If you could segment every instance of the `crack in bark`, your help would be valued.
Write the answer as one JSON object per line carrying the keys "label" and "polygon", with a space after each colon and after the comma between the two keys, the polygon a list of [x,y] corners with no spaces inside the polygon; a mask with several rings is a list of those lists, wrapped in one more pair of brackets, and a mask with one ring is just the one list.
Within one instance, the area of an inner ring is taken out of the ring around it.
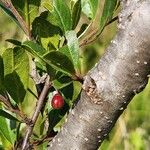
{"label": "crack in bark", "polygon": [[98,104],[98,105],[103,103],[101,97],[100,99],[100,94],[98,92],[96,83],[95,83],[94,79],[93,79],[89,76],[87,76],[82,88],[83,88],[83,91],[84,89],[87,95],[88,95],[90,99],[93,103]]}

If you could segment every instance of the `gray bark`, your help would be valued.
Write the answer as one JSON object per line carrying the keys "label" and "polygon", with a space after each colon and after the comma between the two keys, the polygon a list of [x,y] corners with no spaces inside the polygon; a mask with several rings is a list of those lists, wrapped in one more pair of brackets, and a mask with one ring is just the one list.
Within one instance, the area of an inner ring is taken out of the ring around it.
{"label": "gray bark", "polygon": [[113,127],[116,122],[118,118],[126,108],[128,104],[135,94],[139,93],[146,85],[148,81],[148,77],[147,77],[150,72],[150,0],[123,0],[121,3],[123,8],[119,16],[118,30],[117,34],[106,51],[106,52],[95,67],[86,75],[81,96],[79,101],[73,110],[69,113],[68,118],[62,129],[53,140],[49,145],[48,150],[96,150],[107,136]]}

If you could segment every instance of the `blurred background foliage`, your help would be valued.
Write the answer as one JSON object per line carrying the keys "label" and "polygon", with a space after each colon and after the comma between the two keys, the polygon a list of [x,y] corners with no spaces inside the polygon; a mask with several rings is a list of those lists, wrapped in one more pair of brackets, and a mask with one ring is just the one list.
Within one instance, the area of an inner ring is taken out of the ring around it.
{"label": "blurred background foliage", "polygon": [[[100,149],[101,150],[150,150],[150,95],[150,83],[149,83],[143,92],[135,96],[123,114],[119,119],[112,132],[111,133],[103,143]],[[108,26],[100,37],[100,38],[88,46],[87,46],[80,50],[83,57],[81,57],[82,65],[82,71],[85,75],[87,73],[89,69],[93,67],[102,55],[116,32],[116,23],[112,23],[112,24]],[[23,33],[15,23],[0,9],[0,53],[5,49],[12,46],[11,44],[5,41],[6,39],[11,38],[15,39],[22,40],[25,38]],[[32,105],[29,103],[28,101],[28,105]],[[28,110],[29,112],[32,110]],[[33,107],[28,107],[31,108]]]}

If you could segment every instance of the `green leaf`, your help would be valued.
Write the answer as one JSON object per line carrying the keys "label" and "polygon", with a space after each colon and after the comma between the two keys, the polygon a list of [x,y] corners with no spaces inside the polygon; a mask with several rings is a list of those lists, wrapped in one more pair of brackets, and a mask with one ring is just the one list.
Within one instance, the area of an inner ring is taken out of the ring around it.
{"label": "green leaf", "polygon": [[21,107],[23,112],[28,116],[32,115],[31,114],[31,109],[32,111],[35,106],[37,101],[37,96],[36,98],[37,94],[37,91],[35,86],[35,82],[30,78],[29,77],[28,88],[29,89],[27,89],[25,97],[23,103],[21,103]]}
{"label": "green leaf", "polygon": [[57,71],[52,67],[48,64],[46,64],[47,73],[48,73],[51,79],[52,82],[55,78],[56,74]]}
{"label": "green leaf", "polygon": [[[67,86],[65,86],[65,87],[61,89],[61,94],[62,92],[65,98],[65,102],[66,100],[67,104],[69,104],[73,97],[73,82],[72,82]],[[69,91],[69,92],[68,93],[68,91]],[[69,101],[69,102],[68,103],[68,101]]]}
{"label": "green leaf", "polygon": [[19,121],[20,122],[18,119],[13,116],[2,109],[0,109],[0,116],[1,116],[8,119],[16,121]]}
{"label": "green leaf", "polygon": [[[42,119],[42,121],[40,123],[40,135],[46,134],[45,131],[45,122],[46,118]],[[39,124],[38,127],[39,129]]]}
{"label": "green leaf", "polygon": [[102,16],[100,20],[100,28],[102,29],[105,25],[106,23],[110,21],[112,17],[117,4],[117,0],[105,0],[105,2],[103,10]]}
{"label": "green leaf", "polygon": [[4,76],[4,69],[3,60],[1,56],[0,57],[0,91],[3,90],[4,86],[3,88]]}
{"label": "green leaf", "polygon": [[8,149],[9,150],[13,148],[13,145],[5,138],[1,132],[0,133],[0,138],[2,146],[1,144],[0,149],[0,150],[4,150]]}
{"label": "green leaf", "polygon": [[97,4],[99,4],[99,0],[90,0],[91,7],[92,11],[92,15],[93,13],[92,18],[94,19],[99,5]]}
{"label": "green leaf", "polygon": [[95,17],[98,6],[98,1],[100,0],[81,0],[81,4],[83,13],[86,14],[87,17],[91,19],[94,19]]}
{"label": "green leaf", "polygon": [[18,103],[23,101],[26,92],[25,89],[27,89],[28,85],[29,75],[29,61],[28,56],[24,50],[20,47],[16,47],[13,49],[6,49],[4,53],[3,52],[4,70],[4,84],[6,89],[15,102],[17,102]]}
{"label": "green leaf", "polygon": [[72,63],[68,57],[62,53],[58,51],[53,51],[51,52],[50,52],[47,54],[43,56],[43,60],[51,66],[58,71],[60,71],[66,74],[70,75],[74,75],[75,73],[74,67]]}
{"label": "green leaf", "polygon": [[47,50],[43,47],[37,43],[36,43],[32,41],[24,41],[26,42],[22,43],[22,47],[32,54],[36,59],[36,57],[39,58],[39,61],[41,64],[44,63],[44,66],[46,62],[44,61],[43,56],[43,55],[47,53]]}
{"label": "green leaf", "polygon": [[42,6],[51,12],[53,9],[52,1],[50,0],[42,0],[41,6]]}
{"label": "green leaf", "polygon": [[[0,146],[0,150],[4,150],[4,144],[1,144]],[[0,136],[1,138],[1,134]],[[6,148],[6,147],[5,146],[5,148]]]}
{"label": "green leaf", "polygon": [[17,40],[13,39],[7,39],[6,41],[11,43],[17,46],[21,46],[21,42]]}
{"label": "green leaf", "polygon": [[46,49],[45,49],[37,43],[36,43],[32,41],[26,41],[21,45],[32,54],[36,56],[41,56],[45,54],[47,52]]}
{"label": "green leaf", "polygon": [[58,49],[60,41],[60,36],[58,35],[54,35],[53,37],[45,38],[41,38],[41,43],[43,47],[49,51],[51,50]]}
{"label": "green leaf", "polygon": [[77,34],[77,38],[78,37],[88,28],[88,24],[82,24],[81,28],[80,29]]}
{"label": "green leaf", "polygon": [[[131,132],[129,138],[129,140],[132,145],[134,145],[134,148],[137,150],[142,150],[146,149],[146,147],[144,143],[145,143],[144,137],[146,136],[141,134],[145,134],[141,132],[138,132],[138,127],[136,130]],[[142,128],[141,129],[142,131]]]}
{"label": "green leaf", "polygon": [[39,12],[39,8],[41,1],[42,0],[12,0],[12,2],[14,6],[22,17],[24,18],[24,21],[25,19],[27,23],[29,21],[30,24],[35,18],[38,14]]}
{"label": "green leaf", "polygon": [[44,12],[39,16],[41,17],[38,17],[33,21],[32,26],[32,35],[36,40],[36,37],[41,37],[39,38],[43,37],[41,38],[53,37],[55,35],[60,35],[61,33],[61,29],[59,27],[52,25],[48,20],[47,22],[46,18],[48,14],[48,12]]}
{"label": "green leaf", "polygon": [[48,115],[49,123],[49,131],[51,131],[56,124],[61,120],[61,118],[59,114],[59,110],[51,110]]}
{"label": "green leaf", "polygon": [[[26,7],[29,7],[29,11],[28,8],[26,12],[28,11],[28,14],[30,18],[30,22],[31,22],[36,18],[39,13],[39,8],[41,4],[41,0],[26,0],[28,1],[28,5],[30,5]],[[25,14],[26,16],[26,13]]]}
{"label": "green leaf", "polygon": [[53,81],[53,86],[56,87],[54,88],[58,90],[63,88],[71,83],[72,81],[70,77],[66,76],[64,76],[64,75],[59,77]]}
{"label": "green leaf", "polygon": [[77,25],[80,19],[81,13],[81,0],[79,0],[74,4],[72,12],[72,19],[73,25],[72,29],[76,29],[75,28]]}
{"label": "green leaf", "polygon": [[[67,45],[64,46],[58,49],[59,51],[60,52],[67,56],[67,57],[72,61],[71,55],[69,49]],[[72,62],[72,63],[73,63],[74,62]]]}
{"label": "green leaf", "polygon": [[45,8],[48,9],[50,13],[49,12],[48,20],[50,23],[61,28],[64,34],[67,30],[71,30],[72,26],[72,22],[70,9],[69,8],[67,4],[61,0],[54,0],[53,3],[53,10],[49,9],[49,7]]}
{"label": "green leaf", "polygon": [[70,59],[64,54],[58,51],[53,51],[46,53],[46,50],[41,46],[36,43],[35,43],[31,41],[27,41],[25,42],[21,45],[25,48],[31,53],[35,56],[39,58],[45,63],[46,63],[58,71],[60,71],[66,74],[71,75],[75,74],[74,66],[73,65]]}
{"label": "green leaf", "polygon": [[73,84],[73,95],[72,99],[73,101],[77,99],[80,93],[82,88],[82,84],[80,82],[76,81],[74,81]]}
{"label": "green leaf", "polygon": [[20,135],[19,136],[20,131],[21,123],[18,123],[17,127],[16,125],[16,140],[19,141]]}
{"label": "green leaf", "polygon": [[66,117],[66,112],[67,112],[69,108],[68,109],[68,104],[66,107],[66,103],[63,108],[64,109],[60,109],[58,110],[54,109],[50,110],[48,114],[49,126],[48,130],[49,132],[52,131],[53,128],[55,132],[55,129],[58,130],[55,128],[54,128],[59,122],[59,125],[62,125],[63,122],[62,121],[64,117],[65,115]]}
{"label": "green leaf", "polygon": [[37,146],[36,145],[36,150],[46,150],[47,149],[48,141],[47,142],[43,142],[43,143]]}
{"label": "green leaf", "polygon": [[65,123],[65,121],[67,118],[67,114],[66,114],[62,117],[64,118],[60,118],[62,119],[56,124],[54,128],[53,128],[55,132],[60,132],[64,123]]}
{"label": "green leaf", "polygon": [[75,100],[77,100],[78,97],[80,93],[82,88],[82,84],[81,83],[77,81],[72,81],[74,82],[70,82],[72,83],[66,86],[62,89],[61,90],[61,91],[65,97],[65,101],[67,102],[70,107],[72,107],[73,104]]}
{"label": "green leaf", "polygon": [[5,85],[6,89],[10,95],[16,103],[22,102],[25,96],[26,92],[22,83],[20,80],[20,78],[15,71],[14,72],[5,76]]}
{"label": "green leaf", "polygon": [[10,142],[12,145],[13,143],[11,137],[10,128],[9,130],[7,122],[5,118],[0,116],[0,132],[5,139],[6,137],[6,140]]}
{"label": "green leaf", "polygon": [[75,31],[70,31],[66,32],[67,46],[68,44],[69,51],[71,58],[72,61],[74,65],[76,72],[79,72],[79,46],[78,39],[77,39]]}

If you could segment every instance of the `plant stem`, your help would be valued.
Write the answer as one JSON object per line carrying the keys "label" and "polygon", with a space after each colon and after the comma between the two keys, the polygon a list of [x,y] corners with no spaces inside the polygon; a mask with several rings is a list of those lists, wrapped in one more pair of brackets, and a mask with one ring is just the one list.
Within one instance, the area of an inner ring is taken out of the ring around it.
{"label": "plant stem", "polygon": [[93,31],[92,33],[87,35],[87,37],[86,37],[81,41],[80,42],[80,47],[82,47],[93,42],[94,41],[100,36],[106,26],[107,26],[118,19],[118,16],[117,16],[112,19],[107,23],[105,25],[100,31],[98,29]]}
{"label": "plant stem", "polygon": [[4,5],[4,6],[12,12],[18,21],[21,27],[25,33],[28,37],[30,39],[31,39],[31,35],[30,30],[27,25],[23,18],[22,17],[18,12],[14,6],[13,5],[11,1],[12,0],[0,0]]}
{"label": "plant stem", "polygon": [[29,4],[28,0],[25,0],[25,20],[28,27],[28,33],[30,33],[30,21],[29,8]]}
{"label": "plant stem", "polygon": [[40,113],[41,107],[42,109],[43,104],[48,92],[51,85],[50,81],[49,80],[49,76],[47,76],[45,84],[43,89],[38,100],[36,108],[34,113],[32,117],[32,124],[29,126],[28,127],[26,132],[25,137],[23,141],[22,148],[22,150],[25,150],[29,147],[27,146],[30,136],[32,135],[33,129],[37,120],[38,117]]}
{"label": "plant stem", "polygon": [[31,120],[22,112],[20,110],[18,107],[14,107],[11,103],[9,99],[4,97],[5,96],[0,95],[0,101],[6,106],[6,110],[7,108],[10,112],[14,113],[21,118],[21,122],[23,122],[27,124],[30,124]]}

